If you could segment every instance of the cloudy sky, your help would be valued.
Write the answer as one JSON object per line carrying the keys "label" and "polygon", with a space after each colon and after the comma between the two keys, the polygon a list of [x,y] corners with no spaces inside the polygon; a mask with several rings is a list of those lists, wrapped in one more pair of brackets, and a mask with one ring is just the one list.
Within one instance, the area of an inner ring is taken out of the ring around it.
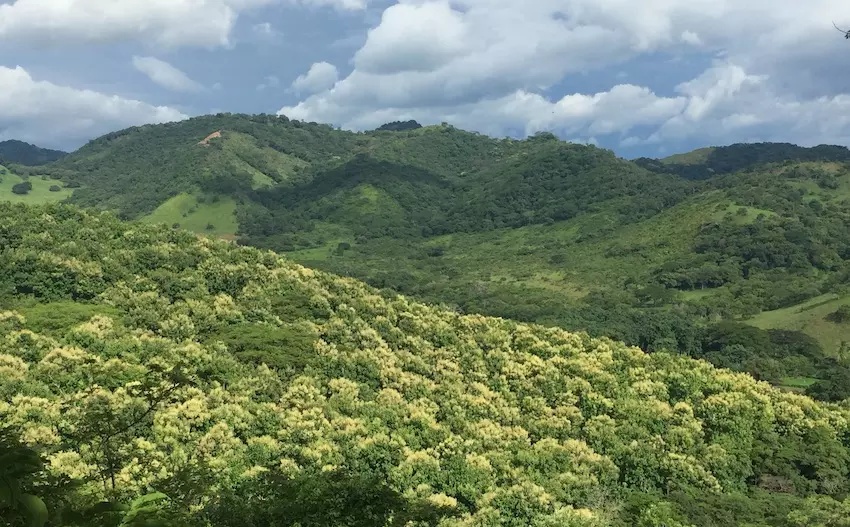
{"label": "cloudy sky", "polygon": [[414,119],[426,124],[443,122],[493,135],[520,137],[545,129],[567,140],[596,143],[626,157],[666,155],[706,145],[750,141],[787,141],[807,145],[823,143],[850,145],[850,44],[831,24],[850,28],[850,0],[97,0],[0,0],[0,140],[14,138],[69,151],[104,133],[136,124],[167,121],[214,112],[276,113],[356,130],[373,128],[388,121]]}

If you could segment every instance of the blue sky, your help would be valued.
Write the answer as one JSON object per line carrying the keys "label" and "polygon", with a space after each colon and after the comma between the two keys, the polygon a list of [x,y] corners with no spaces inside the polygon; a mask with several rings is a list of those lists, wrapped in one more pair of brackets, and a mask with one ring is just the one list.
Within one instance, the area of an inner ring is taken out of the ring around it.
{"label": "blue sky", "polygon": [[14,138],[71,151],[100,134],[128,126],[217,112],[276,113],[362,131],[396,119],[416,119],[424,124],[443,122],[497,136],[521,136],[548,129],[566,140],[595,143],[626,157],[662,156],[703,146],[744,141],[850,144],[850,45],[831,25],[850,26],[850,2],[839,0],[747,0],[645,0],[639,3],[620,0],[339,0],[71,0],[0,0],[0,140]]}

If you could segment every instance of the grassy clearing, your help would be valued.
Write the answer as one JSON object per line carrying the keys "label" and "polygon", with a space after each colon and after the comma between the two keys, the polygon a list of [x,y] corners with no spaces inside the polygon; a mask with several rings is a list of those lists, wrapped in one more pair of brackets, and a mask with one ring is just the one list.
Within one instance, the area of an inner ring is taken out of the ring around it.
{"label": "grassy clearing", "polygon": [[[715,221],[720,221],[729,214],[731,214],[736,224],[742,225],[747,224],[751,224],[755,222],[760,214],[770,217],[777,216],[775,212],[765,209],[748,206],[739,205],[734,203],[730,203],[724,208],[719,208],[714,214],[712,218]],[[742,209],[745,213],[741,214]]]}
{"label": "grassy clearing", "polygon": [[778,388],[797,393],[803,393],[807,388],[816,383],[818,379],[807,377],[784,377],[777,386]]}
{"label": "grassy clearing", "polygon": [[762,329],[781,329],[801,331],[817,339],[827,354],[835,354],[843,340],[850,340],[850,323],[837,323],[827,320],[827,316],[837,310],[841,305],[850,304],[850,296],[840,296],[832,294],[817,297],[801,304],[778,310],[761,313],[746,322]]}
{"label": "grassy clearing", "polygon": [[695,290],[690,290],[680,291],[679,294],[681,299],[687,301],[693,301],[695,302],[706,298],[726,291],[726,287],[720,287],[718,288],[710,288]]}
{"label": "grassy clearing", "polygon": [[70,328],[86,322],[96,315],[106,315],[115,317],[120,321],[118,310],[105,305],[79,303],[72,301],[61,301],[46,303],[38,303],[33,299],[25,299],[14,303],[11,307],[26,318],[26,327],[34,331],[51,335],[61,335]]}
{"label": "grassy clearing", "polygon": [[710,155],[715,149],[714,147],[706,147],[684,153],[675,154],[662,159],[660,160],[666,164],[675,164],[688,165],[705,163]]}
{"label": "grassy clearing", "polygon": [[[234,199],[227,197],[222,197],[214,203],[207,199],[204,203],[198,203],[198,197],[192,194],[182,193],[166,201],[150,214],[144,217],[142,221],[148,223],[164,223],[170,226],[178,223],[180,228],[204,234],[230,237],[236,233],[238,226],[235,216],[236,204]],[[213,228],[207,228],[211,224]]]}
{"label": "grassy clearing", "polygon": [[[33,187],[31,191],[25,195],[19,195],[12,192],[13,186],[24,181],[21,177],[0,169],[0,201],[7,201],[34,204],[40,204],[61,201],[71,196],[73,189],[67,189],[63,187],[61,182],[52,179],[44,180],[39,177],[32,177],[28,178]],[[53,184],[63,188],[56,192],[51,192],[49,189]]]}
{"label": "grassy clearing", "polygon": [[[297,169],[309,166],[308,162],[281,152],[268,147],[258,147],[254,138],[249,135],[237,132],[227,132],[224,136],[224,144],[222,152],[231,154],[227,158],[236,157],[252,168],[252,172],[257,172],[273,183],[272,179],[262,172],[261,167],[265,166],[275,170],[285,178],[291,177]],[[255,175],[255,184],[259,181]]]}

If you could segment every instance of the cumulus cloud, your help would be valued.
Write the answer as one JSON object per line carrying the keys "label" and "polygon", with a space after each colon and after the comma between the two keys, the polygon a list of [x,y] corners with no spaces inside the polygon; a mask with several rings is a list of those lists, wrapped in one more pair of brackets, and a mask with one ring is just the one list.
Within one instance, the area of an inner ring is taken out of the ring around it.
{"label": "cumulus cloud", "polygon": [[173,66],[169,63],[153,57],[149,57],[133,56],[132,61],[134,68],[148,77],[155,83],[171,91],[192,93],[200,91],[204,88],[201,84],[193,80],[182,71]]}
{"label": "cumulus cloud", "polygon": [[240,12],[277,3],[335,7],[342,10],[364,9],[367,0],[94,0],[15,0],[10,3],[0,4],[0,40],[11,40],[37,43],[100,42],[123,40],[136,40],[164,47],[198,46],[211,48],[230,44],[230,34]]}
{"label": "cumulus cloud", "polygon": [[82,90],[33,79],[29,73],[21,67],[11,68],[0,66],[0,140],[13,138],[33,142],[43,146],[68,149],[75,148],[89,139],[114,130],[136,125],[182,120],[188,116],[174,108],[163,106],[155,106],[139,101],[89,90]]}
{"label": "cumulus cloud", "polygon": [[355,55],[354,64],[358,71],[371,74],[390,74],[408,71],[431,71],[454,59],[470,52],[473,45],[471,31],[462,14],[451,8],[448,2],[429,2],[422,4],[398,4],[386,10],[383,14],[381,24],[369,31],[366,43]]}
{"label": "cumulus cloud", "polygon": [[[390,120],[412,118],[427,122],[447,121],[494,135],[550,129],[561,131],[564,137],[601,138],[608,135],[632,144],[649,141],[678,140],[678,135],[762,137],[772,125],[786,140],[849,135],[835,119],[807,119],[804,110],[821,116],[841,108],[850,89],[850,72],[840,68],[850,49],[831,26],[831,21],[850,26],[850,3],[839,0],[814,0],[802,3],[791,0],[752,0],[747,2],[651,0],[637,3],[624,0],[537,0],[528,3],[511,0],[410,0],[389,6],[353,58],[353,73],[279,111],[288,116],[305,120],[331,122],[353,129],[370,128]],[[702,74],[677,86],[672,95],[660,96],[648,88],[625,83],[593,94],[575,93],[553,100],[543,95],[556,84],[569,86],[570,77],[603,68],[620,69],[625,62],[640,56],[678,56],[691,53],[723,57]]]}
{"label": "cumulus cloud", "polygon": [[337,68],[332,64],[325,62],[319,62],[312,65],[306,74],[301,75],[294,80],[291,86],[292,90],[299,94],[310,94],[330,89],[337,81],[339,77]]}

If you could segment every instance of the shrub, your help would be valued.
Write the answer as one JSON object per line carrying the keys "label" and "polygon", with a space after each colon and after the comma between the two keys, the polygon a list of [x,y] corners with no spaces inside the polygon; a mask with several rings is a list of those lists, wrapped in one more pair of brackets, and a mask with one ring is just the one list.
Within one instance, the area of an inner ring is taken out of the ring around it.
{"label": "shrub", "polygon": [[19,195],[25,195],[29,193],[32,189],[32,183],[28,181],[26,181],[16,184],[12,188],[12,192]]}
{"label": "shrub", "polygon": [[846,304],[841,306],[827,317],[830,321],[837,323],[842,323],[850,320],[850,304]]}
{"label": "shrub", "polygon": [[52,192],[57,192],[61,190],[61,187],[57,185],[52,185],[49,187],[49,191]]}

